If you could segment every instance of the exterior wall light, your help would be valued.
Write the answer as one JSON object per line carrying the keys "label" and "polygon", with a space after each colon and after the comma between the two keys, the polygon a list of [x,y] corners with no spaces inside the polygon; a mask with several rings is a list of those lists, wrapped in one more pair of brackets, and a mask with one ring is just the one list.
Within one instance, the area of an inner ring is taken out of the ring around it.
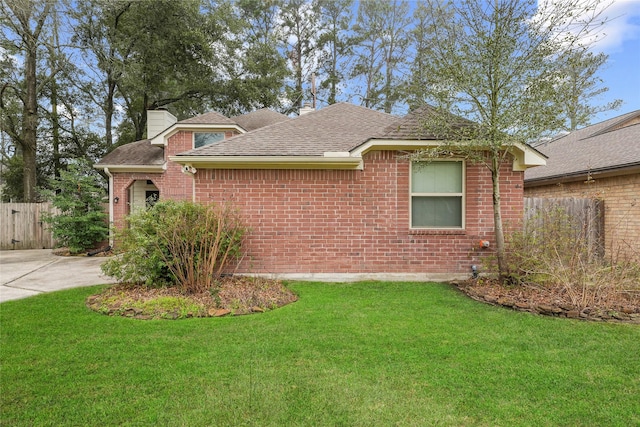
{"label": "exterior wall light", "polygon": [[119,201],[119,197],[115,196],[117,197],[114,197],[113,201],[116,205]]}

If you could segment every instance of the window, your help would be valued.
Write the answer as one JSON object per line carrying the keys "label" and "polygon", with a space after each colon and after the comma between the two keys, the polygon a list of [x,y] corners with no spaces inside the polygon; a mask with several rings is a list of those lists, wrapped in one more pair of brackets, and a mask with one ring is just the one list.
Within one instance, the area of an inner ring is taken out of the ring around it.
{"label": "window", "polygon": [[217,143],[223,140],[225,135],[224,132],[194,132],[194,148],[197,148],[212,144]]}
{"label": "window", "polygon": [[411,166],[411,228],[463,228],[464,210],[464,163],[460,161],[434,161],[430,162],[413,162]]}

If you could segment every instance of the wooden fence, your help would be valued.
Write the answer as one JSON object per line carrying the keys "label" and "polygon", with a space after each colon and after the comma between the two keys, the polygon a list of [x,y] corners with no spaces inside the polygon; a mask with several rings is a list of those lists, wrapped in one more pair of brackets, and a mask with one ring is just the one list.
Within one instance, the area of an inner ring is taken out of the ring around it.
{"label": "wooden fence", "polygon": [[534,220],[538,226],[544,227],[544,221],[552,215],[554,210],[559,209],[566,214],[576,228],[576,232],[588,247],[589,256],[604,257],[605,237],[604,217],[605,213],[604,206],[604,201],[595,199],[561,198],[524,198],[525,216],[525,220],[529,221]]}
{"label": "wooden fence", "polygon": [[51,203],[0,203],[0,250],[25,249],[49,249],[54,247],[54,241],[51,232],[42,220],[42,216],[44,212],[54,213],[55,211]]}

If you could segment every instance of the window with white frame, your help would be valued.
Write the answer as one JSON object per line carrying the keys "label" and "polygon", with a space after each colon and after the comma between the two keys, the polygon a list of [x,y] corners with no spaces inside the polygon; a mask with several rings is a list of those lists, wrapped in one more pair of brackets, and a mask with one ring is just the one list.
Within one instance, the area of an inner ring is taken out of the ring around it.
{"label": "window with white frame", "polygon": [[224,132],[194,132],[194,148],[204,147],[203,146],[217,143],[223,140],[225,135]]}
{"label": "window with white frame", "polygon": [[411,193],[410,197],[411,211],[411,228],[464,228],[464,161],[441,161],[435,160],[430,162],[411,162]]}

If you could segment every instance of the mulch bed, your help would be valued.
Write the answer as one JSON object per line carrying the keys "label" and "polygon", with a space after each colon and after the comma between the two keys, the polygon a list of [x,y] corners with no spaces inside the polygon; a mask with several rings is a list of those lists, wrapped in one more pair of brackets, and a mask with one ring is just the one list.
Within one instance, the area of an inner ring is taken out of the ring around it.
{"label": "mulch bed", "polygon": [[[142,319],[173,319],[195,317],[220,317],[230,315],[244,315],[254,313],[260,313],[278,308],[298,300],[297,295],[283,285],[281,281],[250,277],[228,277],[220,280],[216,289],[194,294],[188,294],[178,287],[151,287],[135,284],[117,284],[108,288],[100,294],[89,296],[86,301],[86,305],[93,310],[108,315],[117,315]],[[177,310],[156,307],[154,311],[144,308],[145,303],[155,300],[159,300],[164,297],[168,297],[174,300],[183,300],[196,308],[184,314]]]}
{"label": "mulch bed", "polygon": [[92,249],[75,254],[72,254],[67,247],[56,248],[52,250],[52,254],[57,256],[72,257],[85,257],[89,256],[98,257],[108,257],[114,255],[114,254],[110,246],[105,246],[94,249]]}
{"label": "mulch bed", "polygon": [[543,315],[569,318],[602,322],[620,322],[640,324],[640,290],[600,293],[597,298],[592,298],[576,301],[577,297],[572,298],[568,291],[562,287],[542,287],[531,284],[511,285],[504,285],[493,279],[482,278],[463,281],[452,282],[458,289],[475,300],[490,304]]}

